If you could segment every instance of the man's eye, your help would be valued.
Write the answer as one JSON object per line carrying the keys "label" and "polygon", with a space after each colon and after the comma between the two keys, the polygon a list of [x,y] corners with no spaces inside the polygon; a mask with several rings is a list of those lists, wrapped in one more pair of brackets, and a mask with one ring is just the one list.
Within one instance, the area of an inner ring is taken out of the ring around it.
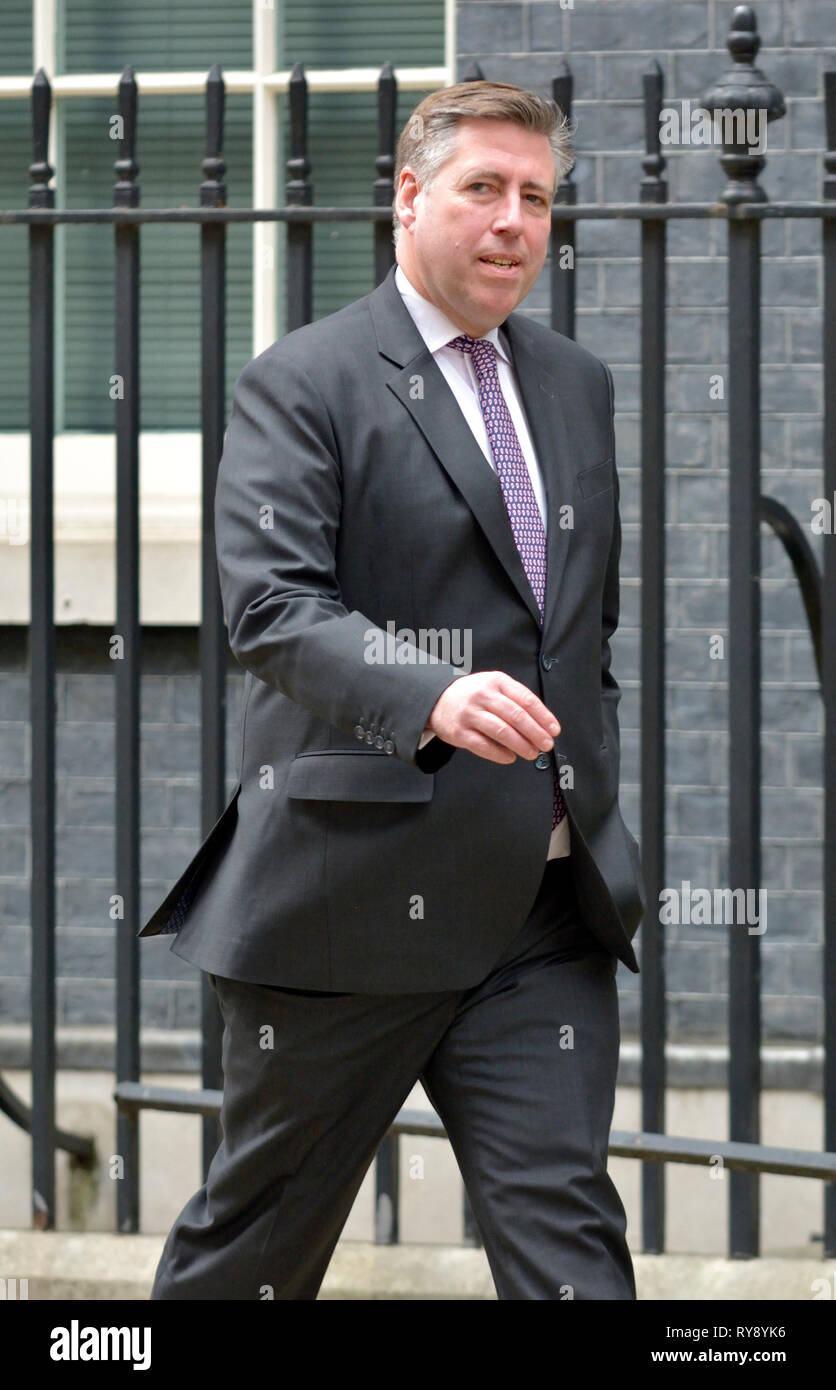
{"label": "man's eye", "polygon": [[[477,181],[472,183],[469,187],[475,190],[490,187],[485,182]],[[546,200],[541,195],[531,194],[526,196],[533,199],[544,207],[546,204]]]}

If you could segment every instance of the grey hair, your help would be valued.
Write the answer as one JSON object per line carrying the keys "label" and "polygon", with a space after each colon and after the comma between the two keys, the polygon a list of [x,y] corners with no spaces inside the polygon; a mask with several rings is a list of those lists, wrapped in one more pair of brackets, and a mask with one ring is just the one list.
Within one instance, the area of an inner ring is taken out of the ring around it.
{"label": "grey hair", "polygon": [[[552,99],[544,99],[525,89],[509,84],[478,80],[464,82],[432,92],[416,106],[399,137],[396,154],[394,180],[397,189],[402,168],[407,164],[414,171],[417,182],[423,188],[430,187],[440,170],[456,152],[459,138],[458,125],[464,119],[474,117],[507,121],[548,137],[555,166],[554,188],[575,163],[571,140],[576,127]],[[393,243],[397,246],[402,227],[393,199]]]}

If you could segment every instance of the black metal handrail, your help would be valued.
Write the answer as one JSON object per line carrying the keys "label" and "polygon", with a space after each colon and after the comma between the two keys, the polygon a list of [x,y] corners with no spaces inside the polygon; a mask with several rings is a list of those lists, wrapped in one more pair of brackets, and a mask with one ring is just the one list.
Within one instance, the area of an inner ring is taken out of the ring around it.
{"label": "black metal handrail", "polygon": [[765,495],[760,498],[761,520],[768,524],[783,546],[792,566],[802,599],[808,624],[820,683],[823,677],[822,660],[822,590],[823,580],[811,546],[803,532],[798,521],[785,505],[777,499]]}
{"label": "black metal handrail", "polygon": [[[608,1150],[611,1157],[637,1158],[646,1163],[678,1163],[716,1168],[719,1161],[724,1168],[758,1174],[767,1173],[836,1182],[836,1154],[722,1140],[710,1140],[644,1132],[610,1131]],[[385,1137],[391,1148],[391,1160],[386,1162],[385,1181],[376,1182],[375,1243],[396,1243],[398,1236],[398,1216],[400,1189],[398,1142],[400,1136],[446,1138],[448,1133],[438,1114],[405,1107],[398,1112]],[[221,1112],[222,1090],[197,1090],[124,1082],[116,1085],[112,1094],[119,1111],[127,1114],[150,1110],[196,1115],[216,1120]],[[465,1194],[465,1233],[468,1244],[481,1243]]]}
{"label": "black metal handrail", "polygon": [[[32,1107],[22,1100],[0,1075],[0,1113],[4,1114],[22,1131],[32,1134]],[[55,1132],[55,1147],[69,1153],[83,1165],[91,1166],[97,1156],[94,1137],[82,1135],[56,1127]]]}

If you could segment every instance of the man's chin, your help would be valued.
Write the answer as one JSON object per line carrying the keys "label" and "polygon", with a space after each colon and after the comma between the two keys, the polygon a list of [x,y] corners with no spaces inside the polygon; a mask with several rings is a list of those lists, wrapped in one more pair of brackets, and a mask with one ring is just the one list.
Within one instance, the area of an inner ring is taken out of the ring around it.
{"label": "man's chin", "polygon": [[503,322],[525,296],[513,291],[508,288],[474,294],[470,302],[468,318],[486,321],[487,325],[483,332]]}

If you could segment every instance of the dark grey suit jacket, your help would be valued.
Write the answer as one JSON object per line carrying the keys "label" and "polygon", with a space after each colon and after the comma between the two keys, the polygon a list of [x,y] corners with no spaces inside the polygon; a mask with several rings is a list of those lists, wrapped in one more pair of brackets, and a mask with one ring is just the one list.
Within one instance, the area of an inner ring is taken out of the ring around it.
{"label": "dark grey suit jacket", "polygon": [[[552,758],[563,767],[574,876],[586,925],[633,971],[639,970],[631,943],[646,905],[637,846],[618,810],[620,690],[610,670],[610,640],[618,622],[620,533],[611,373],[592,353],[523,314],[513,312],[504,323],[548,501],[548,571],[544,626],[515,544],[500,486],[396,288],[393,269],[374,291],[336,313],[286,335],[245,366],[236,384],[215,497],[217,555],[225,621],[232,650],[247,672],[240,729],[239,784],[203,845],[139,935],[174,932],[173,951],[208,973],[289,987],[373,993],[457,990],[477,984],[519,930],[535,898],[545,866],[552,822]],[[562,723],[553,754],[500,766],[435,738],[418,752],[422,730],[438,697],[462,668],[444,661],[370,661],[370,637],[396,629],[471,630],[473,671],[500,669],[535,691]]]}

